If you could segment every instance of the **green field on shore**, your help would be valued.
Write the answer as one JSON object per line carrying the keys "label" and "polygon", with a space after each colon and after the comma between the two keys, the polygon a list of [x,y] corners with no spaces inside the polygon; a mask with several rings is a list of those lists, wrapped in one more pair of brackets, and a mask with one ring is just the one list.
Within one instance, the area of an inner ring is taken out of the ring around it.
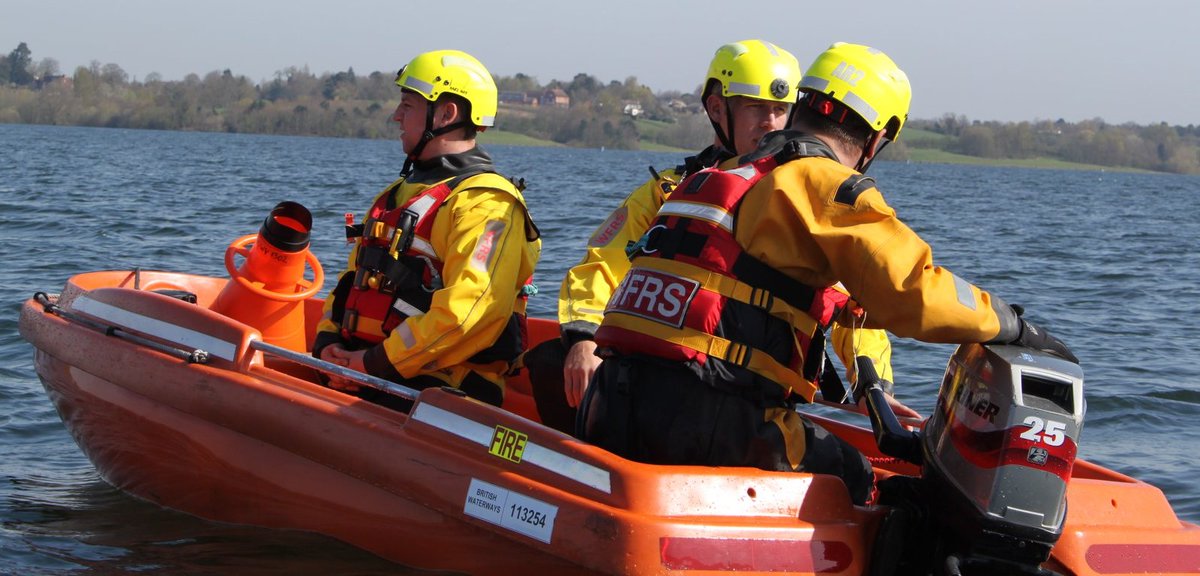
{"label": "green field on shore", "polygon": [[1069,162],[1051,158],[1003,159],[993,159],[957,154],[937,149],[927,148],[917,148],[909,147],[910,162],[983,165],[984,166],[1011,167],[1070,170],[1129,172],[1147,172],[1149,171],[1123,167],[1115,167]]}
{"label": "green field on shore", "polygon": [[479,142],[485,145],[501,145],[524,146],[547,147],[563,147],[564,145],[553,141],[540,139],[513,132],[508,132],[492,128],[480,133],[477,138]]}
{"label": "green field on shore", "polygon": [[[1076,170],[1111,171],[1140,171],[1128,168],[1117,168],[1070,162],[1049,158],[1011,159],[989,159],[952,153],[934,148],[916,147],[909,145],[910,162],[929,163],[968,164],[989,166]],[[479,135],[479,141],[485,145],[504,145],[521,146],[564,147],[560,143],[496,129],[490,129]],[[642,140],[640,149],[649,151],[676,152],[687,154],[694,151],[680,149]]]}

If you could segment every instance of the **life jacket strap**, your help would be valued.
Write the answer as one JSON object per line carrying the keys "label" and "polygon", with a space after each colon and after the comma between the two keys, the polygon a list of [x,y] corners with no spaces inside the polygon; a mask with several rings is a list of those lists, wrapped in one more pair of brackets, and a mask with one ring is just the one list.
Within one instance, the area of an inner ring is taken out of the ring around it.
{"label": "life jacket strap", "polygon": [[796,329],[810,335],[817,330],[817,322],[806,311],[798,309],[784,300],[774,296],[770,290],[756,287],[731,277],[680,261],[657,258],[646,258],[637,260],[636,267],[653,269],[673,275],[698,280],[703,289],[719,294],[725,298],[758,308],[787,323]]}
{"label": "life jacket strap", "polygon": [[806,380],[799,374],[775,360],[770,354],[733,341],[685,327],[676,334],[666,337],[668,342],[687,348],[744,368],[769,379],[783,387],[792,390],[811,403],[817,389],[814,383]]}

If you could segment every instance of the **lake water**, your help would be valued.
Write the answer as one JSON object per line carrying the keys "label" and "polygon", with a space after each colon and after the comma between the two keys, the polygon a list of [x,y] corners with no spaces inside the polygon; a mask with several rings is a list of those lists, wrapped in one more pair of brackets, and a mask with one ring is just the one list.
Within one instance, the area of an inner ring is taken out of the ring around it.
{"label": "lake water", "polygon": [[[33,372],[31,347],[16,332],[20,304],[36,291],[58,292],[69,275],[85,271],[136,267],[224,275],[223,252],[233,239],[255,232],[274,204],[291,199],[309,207],[315,216],[312,248],[332,277],[344,264],[343,213],[364,211],[373,195],[394,179],[403,159],[397,142],[0,125],[0,246],[5,264],[0,276],[0,575],[237,574],[259,575],[415,573],[321,536],[210,523],[141,502],[104,484],[67,433]],[[1200,440],[1200,358],[1194,340],[1200,308],[1200,178],[1191,176],[1036,170],[879,162],[871,169],[892,206],[933,246],[937,262],[1027,310],[1027,315],[1067,341],[1085,366],[1088,411],[1079,455],[1161,487],[1182,519],[1200,524],[1200,485],[1193,451]],[[535,279],[543,291],[530,300],[533,315],[553,316],[559,279],[578,258],[590,231],[647,173],[648,164],[664,170],[681,160],[678,154],[496,146],[489,148],[503,172],[528,179],[528,204],[543,233],[543,254]],[[897,340],[893,359],[899,399],[928,415],[951,347]]]}

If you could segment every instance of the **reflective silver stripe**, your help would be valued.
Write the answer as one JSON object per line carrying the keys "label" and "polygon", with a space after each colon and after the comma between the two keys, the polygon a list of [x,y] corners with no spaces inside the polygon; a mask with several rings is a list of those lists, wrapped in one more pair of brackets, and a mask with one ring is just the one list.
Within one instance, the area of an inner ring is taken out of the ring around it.
{"label": "reflective silver stripe", "polygon": [[402,323],[392,332],[398,336],[407,348],[412,348],[416,345],[415,337],[411,329],[407,323]]}
{"label": "reflective silver stripe", "polygon": [[814,76],[804,76],[801,81],[800,88],[807,88],[822,92],[826,92],[830,82],[826,79]]}
{"label": "reflective silver stripe", "polygon": [[761,87],[756,84],[752,84],[737,82],[729,82],[727,86],[731,95],[759,96],[761,92]]}
{"label": "reflective silver stripe", "polygon": [[209,335],[136,313],[92,299],[86,295],[81,295],[69,306],[73,310],[82,312],[108,323],[186,347],[203,350],[216,357],[231,361],[236,360],[237,344],[222,340]]}
{"label": "reflective silver stripe", "polygon": [[751,164],[747,164],[736,168],[725,171],[726,173],[735,175],[741,177],[745,180],[750,180],[757,172],[756,168]]}
{"label": "reflective silver stripe", "polygon": [[439,259],[432,245],[427,241],[419,237],[414,237],[411,245],[411,249],[435,259]]}
{"label": "reflective silver stripe", "polygon": [[[417,227],[425,219],[427,215],[439,205],[439,200],[432,195],[423,195],[406,208],[416,214]],[[438,259],[436,252],[430,243],[414,234],[411,246],[411,249],[433,258]]]}
{"label": "reflective silver stripe", "polygon": [[853,92],[849,92],[841,98],[843,103],[855,111],[866,120],[870,125],[874,126],[878,119],[879,115],[876,109],[870,105],[864,100],[859,97]]}
{"label": "reflective silver stripe", "polygon": [[494,125],[495,121],[495,116],[482,116],[480,119],[480,125],[489,127]]}
{"label": "reflective silver stripe", "polygon": [[482,79],[487,75],[487,71],[482,68],[480,64],[470,59],[463,58],[452,54],[447,54],[442,56],[441,62],[443,67],[450,68],[462,68],[475,75],[478,79]]}
{"label": "reflective silver stripe", "polygon": [[397,298],[392,307],[401,313],[408,317],[422,316],[424,312],[400,298]]}
{"label": "reflective silver stripe", "polygon": [[960,278],[956,275],[952,275],[954,281],[957,298],[960,303],[971,310],[976,310],[976,303],[971,284]]}
{"label": "reflective silver stripe", "polygon": [[695,218],[707,221],[728,231],[732,231],[733,217],[729,212],[711,205],[680,201],[667,201],[659,210],[660,215],[671,215]]}
{"label": "reflective silver stripe", "polygon": [[[528,463],[548,471],[606,493],[611,493],[611,477],[608,471],[557,452],[532,442],[527,442],[522,455],[522,463]],[[494,429],[444,409],[420,402],[414,409],[411,416],[415,420],[445,431],[471,442],[490,448],[494,433]]]}
{"label": "reflective silver stripe", "polygon": [[423,195],[410,205],[407,209],[415,213],[417,216],[418,221],[426,216],[437,200],[436,198],[431,195]]}
{"label": "reflective silver stripe", "polygon": [[410,75],[405,80],[405,87],[410,88],[419,92],[427,95],[432,93],[433,87],[431,83],[421,80]]}

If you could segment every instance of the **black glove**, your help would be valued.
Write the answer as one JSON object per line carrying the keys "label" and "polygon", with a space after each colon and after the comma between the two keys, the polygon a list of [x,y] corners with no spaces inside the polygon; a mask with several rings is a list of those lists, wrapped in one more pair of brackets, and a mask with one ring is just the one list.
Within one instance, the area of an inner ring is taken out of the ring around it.
{"label": "black glove", "polygon": [[[1074,363],[1080,363],[1077,358],[1061,340],[1051,335],[1044,329],[1024,319],[1019,317],[1020,326],[1020,334],[1011,344],[1025,347],[1049,353],[1060,357]],[[1019,307],[1013,306],[1019,316],[1022,311]]]}

